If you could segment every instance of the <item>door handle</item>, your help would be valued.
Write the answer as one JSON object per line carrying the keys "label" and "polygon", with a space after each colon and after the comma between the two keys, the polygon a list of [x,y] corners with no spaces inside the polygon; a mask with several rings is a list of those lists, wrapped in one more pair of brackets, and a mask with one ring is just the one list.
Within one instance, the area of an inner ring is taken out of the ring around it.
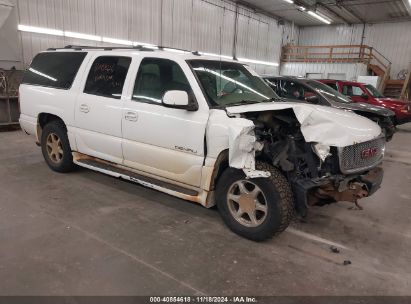
{"label": "door handle", "polygon": [[137,113],[129,111],[127,112],[126,112],[124,116],[125,120],[132,121],[132,122],[136,122],[138,119]]}
{"label": "door handle", "polygon": [[79,110],[84,113],[88,113],[90,110],[87,104],[81,104]]}

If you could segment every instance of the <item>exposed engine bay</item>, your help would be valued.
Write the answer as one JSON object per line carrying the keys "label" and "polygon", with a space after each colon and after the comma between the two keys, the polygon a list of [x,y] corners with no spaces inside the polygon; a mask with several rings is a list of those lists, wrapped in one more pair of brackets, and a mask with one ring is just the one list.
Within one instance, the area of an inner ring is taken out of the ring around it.
{"label": "exposed engine bay", "polygon": [[[382,169],[374,167],[380,162],[381,155],[378,151],[372,150],[373,155],[365,155],[367,147],[360,151],[361,155],[356,155],[360,158],[367,157],[372,165],[360,163],[361,167],[347,169],[346,163],[340,161],[345,155],[344,149],[317,143],[307,143],[301,131],[301,126],[292,109],[284,109],[277,111],[252,112],[242,113],[242,117],[250,120],[255,124],[254,133],[256,142],[255,159],[264,161],[281,169],[292,187],[295,198],[296,209],[300,214],[305,215],[308,206],[329,204],[339,201],[345,201],[354,202],[359,209],[358,199],[371,195],[378,189],[382,179]],[[346,162],[351,164],[348,156]]]}

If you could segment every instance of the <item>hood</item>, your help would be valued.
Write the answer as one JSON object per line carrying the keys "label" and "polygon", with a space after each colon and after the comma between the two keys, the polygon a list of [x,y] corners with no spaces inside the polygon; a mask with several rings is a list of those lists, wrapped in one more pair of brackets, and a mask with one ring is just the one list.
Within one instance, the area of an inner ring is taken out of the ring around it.
{"label": "hood", "polygon": [[371,140],[381,135],[381,129],[377,124],[370,120],[354,113],[326,106],[313,105],[303,103],[279,102],[262,103],[229,107],[225,108],[228,114],[238,114],[250,112],[275,111],[277,110],[292,109],[301,126],[301,131],[304,137],[307,142],[317,142],[326,145],[340,147],[350,146],[354,144]]}
{"label": "hood", "polygon": [[387,117],[394,116],[395,114],[394,112],[386,108],[378,106],[371,105],[366,103],[359,103],[353,102],[351,103],[333,103],[333,106],[337,108],[351,110],[351,111],[355,111],[366,112]]}

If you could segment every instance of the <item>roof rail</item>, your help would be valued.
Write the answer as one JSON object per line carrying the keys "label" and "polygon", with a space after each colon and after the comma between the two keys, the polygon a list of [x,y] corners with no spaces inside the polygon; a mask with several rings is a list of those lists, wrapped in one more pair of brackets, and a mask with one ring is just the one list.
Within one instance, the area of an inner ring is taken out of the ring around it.
{"label": "roof rail", "polygon": [[[79,50],[88,50],[86,49],[95,50],[120,50],[125,49],[144,51],[154,51],[154,49],[143,45],[129,46],[121,46],[117,47],[105,46],[94,46],[72,45],[66,45],[65,47],[61,48],[49,48],[46,50],[51,51],[60,50],[64,49]],[[156,46],[159,50],[170,49],[190,53],[197,56],[201,56],[201,54],[197,51],[192,51],[178,48],[163,46]]]}
{"label": "roof rail", "polygon": [[117,50],[126,49],[142,51],[155,51],[151,48],[148,48],[143,45],[129,46],[128,48],[127,46],[123,47],[119,47],[101,46],[90,46],[72,45],[68,45],[62,48],[49,48],[46,50],[50,51],[61,50],[65,49],[78,50],[85,50],[89,49],[94,50]]}

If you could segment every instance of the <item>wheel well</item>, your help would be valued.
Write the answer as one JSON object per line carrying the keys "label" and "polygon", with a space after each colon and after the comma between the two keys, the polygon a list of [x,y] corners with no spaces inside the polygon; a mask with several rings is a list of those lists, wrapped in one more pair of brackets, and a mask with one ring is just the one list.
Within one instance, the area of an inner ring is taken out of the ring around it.
{"label": "wheel well", "polygon": [[48,113],[41,113],[38,115],[37,132],[37,141],[40,142],[42,134],[42,131],[45,126],[52,121],[59,120],[63,122],[64,123],[62,119],[59,117],[55,115]]}
{"label": "wheel well", "polygon": [[219,155],[215,163],[213,174],[211,180],[210,190],[214,190],[217,183],[217,182],[222,174],[225,170],[225,169],[229,167],[229,151],[227,150],[223,150]]}

